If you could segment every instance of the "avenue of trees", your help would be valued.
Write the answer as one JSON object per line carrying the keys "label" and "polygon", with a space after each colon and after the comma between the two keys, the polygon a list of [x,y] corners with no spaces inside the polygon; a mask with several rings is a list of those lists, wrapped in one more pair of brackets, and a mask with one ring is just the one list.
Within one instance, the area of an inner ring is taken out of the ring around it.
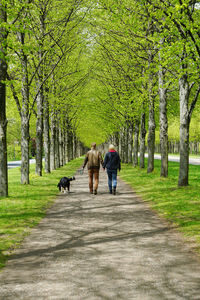
{"label": "avenue of trees", "polygon": [[[73,0],[69,1],[59,0],[2,0],[0,5],[0,196],[8,195],[7,169],[7,147],[14,145],[20,149],[22,163],[21,170],[21,184],[29,184],[29,161],[31,144],[35,143],[36,155],[36,174],[42,176],[42,158],[45,157],[45,172],[50,172],[75,157],[83,154],[93,140],[102,145],[110,140],[117,145],[123,162],[144,168],[145,164],[144,156],[146,147],[148,152],[147,173],[153,172],[154,167],[155,140],[158,136],[161,155],[161,176],[168,177],[168,155],[169,135],[177,134],[180,147],[180,168],[178,182],[178,186],[186,186],[189,182],[188,176],[189,160],[190,124],[193,129],[192,139],[195,141],[199,134],[196,124],[198,120],[200,84],[200,5],[199,1],[179,0],[160,1],[156,0],[123,1],[113,0]],[[140,152],[140,161],[137,157]]]}

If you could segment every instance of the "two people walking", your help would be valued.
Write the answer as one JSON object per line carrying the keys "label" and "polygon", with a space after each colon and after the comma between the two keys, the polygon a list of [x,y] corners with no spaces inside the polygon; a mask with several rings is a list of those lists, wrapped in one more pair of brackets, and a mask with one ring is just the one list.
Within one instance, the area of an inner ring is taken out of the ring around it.
{"label": "two people walking", "polygon": [[[103,169],[107,169],[108,181],[109,193],[112,194],[116,195],[117,179],[117,170],[121,171],[121,164],[119,155],[116,151],[114,145],[109,145],[109,150],[106,154],[104,160],[103,159],[101,153],[96,148],[96,143],[92,143],[91,146],[91,150],[87,152],[82,168],[84,169],[87,163],[87,165],[89,178],[89,185],[90,193],[96,195],[97,193],[99,181],[99,175],[100,165],[102,165]],[[93,178],[94,180],[94,185],[93,182]]]}

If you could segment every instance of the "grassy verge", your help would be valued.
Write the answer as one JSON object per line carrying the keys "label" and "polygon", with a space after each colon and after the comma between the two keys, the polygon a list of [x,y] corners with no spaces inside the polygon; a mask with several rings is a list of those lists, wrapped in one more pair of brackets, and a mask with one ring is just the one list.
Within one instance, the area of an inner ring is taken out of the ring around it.
{"label": "grassy verge", "polygon": [[200,255],[200,166],[194,166],[190,165],[189,178],[189,186],[178,188],[177,184],[178,180],[179,163],[169,162],[169,178],[160,178],[160,161],[155,159],[155,171],[148,175],[146,169],[142,170],[138,168],[133,168],[130,164],[122,166],[122,170],[120,173],[120,177],[125,181],[131,185],[134,189],[144,200],[149,202],[152,208],[158,212],[162,216],[166,218],[169,222],[173,224],[181,231],[188,241],[193,242],[195,245],[196,250]]}
{"label": "grassy verge", "polygon": [[57,183],[62,176],[72,176],[82,163],[83,159],[77,159],[72,161],[65,166],[48,174],[44,173],[42,177],[35,175],[35,166],[31,164],[30,173],[30,185],[20,185],[20,169],[16,168],[9,170],[8,174],[9,178],[9,197],[5,198],[0,198],[0,268],[3,267],[8,256],[14,248],[18,246],[26,235],[30,232],[30,228],[38,224],[41,219],[45,214],[48,207],[52,204],[58,193]]}

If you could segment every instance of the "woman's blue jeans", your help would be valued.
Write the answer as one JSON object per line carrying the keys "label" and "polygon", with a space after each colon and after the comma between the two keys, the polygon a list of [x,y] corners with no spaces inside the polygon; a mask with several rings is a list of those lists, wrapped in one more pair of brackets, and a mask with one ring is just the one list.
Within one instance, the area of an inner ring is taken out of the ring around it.
{"label": "woman's blue jeans", "polygon": [[113,170],[107,169],[108,181],[109,191],[112,192],[112,188],[116,188],[117,184],[117,170]]}

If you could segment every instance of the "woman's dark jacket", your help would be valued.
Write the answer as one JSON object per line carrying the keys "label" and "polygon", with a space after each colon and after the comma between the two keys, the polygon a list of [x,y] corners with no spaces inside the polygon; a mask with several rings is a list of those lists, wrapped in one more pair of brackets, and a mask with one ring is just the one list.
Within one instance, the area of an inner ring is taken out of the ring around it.
{"label": "woman's dark jacket", "polygon": [[116,151],[110,151],[106,153],[103,164],[103,168],[106,168],[110,170],[115,170],[119,169],[120,172],[121,168],[121,163],[119,155]]}

